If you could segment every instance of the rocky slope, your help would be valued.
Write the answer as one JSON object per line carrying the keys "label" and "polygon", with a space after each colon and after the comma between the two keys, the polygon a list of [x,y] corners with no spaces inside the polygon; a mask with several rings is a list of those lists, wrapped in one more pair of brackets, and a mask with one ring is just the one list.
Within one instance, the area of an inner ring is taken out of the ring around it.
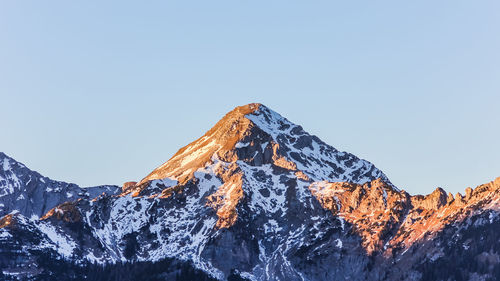
{"label": "rocky slope", "polygon": [[[233,109],[202,137],[178,151],[172,158],[137,183],[131,182],[125,184],[120,194],[83,197],[60,204],[47,212],[40,220],[26,219],[24,214],[9,214],[0,221],[0,259],[9,275],[25,278],[50,274],[40,257],[49,255],[53,260],[67,260],[84,267],[85,262],[108,264],[120,262],[161,263],[167,258],[188,262],[216,279],[281,280],[418,280],[447,279],[436,271],[464,259],[466,251],[478,266],[456,270],[451,280],[498,277],[500,265],[498,257],[500,246],[499,239],[500,179],[467,191],[465,196],[452,196],[439,189],[426,196],[412,196],[392,185],[386,176],[371,163],[335,149],[263,105],[251,104]],[[17,262],[8,262],[13,255]]]}
{"label": "rocky slope", "polygon": [[36,172],[31,170],[21,163],[18,162],[0,151],[0,217],[15,211],[29,218],[38,218],[44,215],[48,211],[58,205],[68,201],[76,200],[80,198],[89,199],[93,198],[103,193],[110,194],[116,194],[121,191],[119,187],[110,185],[82,188],[75,184],[58,181],[43,176]]}

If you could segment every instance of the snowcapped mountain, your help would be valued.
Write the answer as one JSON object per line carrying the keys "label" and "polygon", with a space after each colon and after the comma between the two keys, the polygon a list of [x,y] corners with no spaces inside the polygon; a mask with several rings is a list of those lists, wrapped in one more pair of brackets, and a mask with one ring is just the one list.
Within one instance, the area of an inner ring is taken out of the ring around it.
{"label": "snowcapped mountain", "polygon": [[89,199],[97,196],[103,193],[110,194],[116,194],[122,190],[118,187],[109,185],[83,188],[75,184],[58,181],[45,177],[36,172],[29,169],[24,165],[20,163],[0,152],[0,216],[3,216],[13,211],[15,211],[29,218],[33,217],[37,219],[54,207],[67,201],[72,201],[81,198]]}
{"label": "snowcapped mountain", "polygon": [[[211,280],[432,280],[496,278],[500,276],[500,179],[467,191],[465,196],[446,194],[441,188],[426,196],[413,196],[396,188],[383,173],[372,164],[349,153],[336,150],[260,103],[234,108],[202,137],[181,149],[169,160],[138,182],[126,182],[121,193],[83,196],[64,199],[38,219],[26,219],[35,211],[5,215],[0,221],[0,261],[4,274],[21,278],[49,278],[59,273],[53,264],[68,269],[64,276],[69,279],[90,278],[93,268],[90,263],[100,264],[108,268],[116,268],[118,264],[126,263],[142,272],[159,264],[178,269],[183,267],[183,273],[173,276],[163,272],[150,272],[140,279],[169,280]],[[5,172],[2,177],[12,184],[17,181]],[[458,269],[453,267],[460,262],[464,265]]]}

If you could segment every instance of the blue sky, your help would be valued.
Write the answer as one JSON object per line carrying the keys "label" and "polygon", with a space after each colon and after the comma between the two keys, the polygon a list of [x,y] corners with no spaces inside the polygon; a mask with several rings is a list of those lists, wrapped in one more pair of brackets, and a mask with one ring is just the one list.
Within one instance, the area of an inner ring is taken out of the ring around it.
{"label": "blue sky", "polygon": [[171,156],[181,147],[200,136],[233,107],[252,102],[263,103],[340,150],[348,151],[372,162],[386,173],[393,183],[413,194],[430,192],[438,186],[454,193],[500,177],[500,22],[498,1],[149,1],[31,1],[1,1],[0,6],[0,150],[47,176],[84,185],[121,184],[125,181],[140,179]]}

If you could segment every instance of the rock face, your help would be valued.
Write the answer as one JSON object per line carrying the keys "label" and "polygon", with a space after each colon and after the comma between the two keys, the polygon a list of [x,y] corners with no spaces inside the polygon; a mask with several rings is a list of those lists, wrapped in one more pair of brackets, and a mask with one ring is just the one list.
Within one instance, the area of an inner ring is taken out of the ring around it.
{"label": "rock face", "polygon": [[117,194],[120,190],[118,187],[109,185],[83,188],[75,184],[58,181],[45,177],[36,172],[29,169],[24,165],[20,163],[0,152],[0,216],[3,216],[13,211],[15,211],[27,217],[34,217],[38,218],[54,207],[67,201],[72,201],[80,198],[91,199],[103,193],[110,194]]}
{"label": "rock face", "polygon": [[137,182],[133,181],[128,181],[130,182],[125,182],[122,187],[122,193],[126,193],[129,190],[134,188],[137,184]]}
{"label": "rock face", "polygon": [[[11,214],[0,220],[0,260],[16,255],[17,263],[8,263],[6,271],[24,277],[35,277],[48,268],[39,258],[49,252],[52,259],[73,262],[79,267],[86,261],[102,264],[121,262],[161,262],[168,258],[188,262],[216,279],[282,280],[430,280],[452,276],[451,280],[478,278],[494,278],[500,275],[500,266],[496,258],[500,252],[500,218],[500,179],[467,191],[465,197],[448,195],[440,188],[426,196],[411,196],[392,185],[386,175],[372,164],[349,153],[337,150],[261,104],[251,104],[233,109],[203,136],[180,150],[169,160],[138,182],[126,183],[118,195],[103,194],[92,199],[83,197],[51,207],[40,220],[27,220],[23,214]],[[473,261],[443,277],[439,271],[463,260],[465,250]],[[32,249],[27,255],[18,256],[23,247]],[[487,263],[488,267],[472,268],[476,263]]]}

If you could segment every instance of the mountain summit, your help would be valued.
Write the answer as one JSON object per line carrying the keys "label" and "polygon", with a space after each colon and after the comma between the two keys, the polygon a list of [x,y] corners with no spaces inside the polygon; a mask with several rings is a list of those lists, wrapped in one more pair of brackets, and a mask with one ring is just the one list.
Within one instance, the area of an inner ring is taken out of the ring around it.
{"label": "mountain summit", "polygon": [[340,181],[356,183],[364,183],[379,178],[392,186],[386,176],[372,164],[349,153],[341,152],[326,144],[318,138],[307,133],[303,129],[262,104],[254,103],[243,106],[237,107],[226,115],[212,128],[200,138],[179,150],[172,158],[152,172],[138,183],[139,187],[150,181],[167,178],[182,183],[192,178],[195,171],[207,165],[220,161],[227,163],[240,163],[254,167],[269,164],[289,170],[295,171],[297,176],[309,181],[320,181],[324,180],[334,182]]}
{"label": "mountain summit", "polygon": [[[308,196],[302,192],[307,190],[307,186],[317,182],[345,182],[362,184],[378,179],[386,184],[385,187],[392,190],[397,190],[389,181],[385,175],[372,164],[349,153],[339,151],[304,131],[301,126],[292,123],[282,116],[261,104],[254,103],[238,107],[228,113],[202,137],[179,150],[172,158],[149,174],[136,185],[128,188],[124,194],[131,193],[135,196],[146,195],[156,197],[169,197],[174,192],[182,192],[186,183],[200,178],[196,173],[204,173],[209,176],[213,176],[221,181],[216,191],[208,197],[208,204],[218,211],[217,227],[228,227],[235,223],[238,213],[236,209],[242,200],[248,200],[254,212],[270,213],[280,210],[285,214],[289,203],[296,199],[292,194],[285,198],[288,183],[299,187],[294,191],[301,196]],[[275,177],[279,175],[279,179],[275,180],[265,179],[269,175]]]}
{"label": "mountain summit", "polygon": [[385,174],[369,162],[346,152],[338,151],[260,103],[236,107],[200,138],[182,148],[169,160],[138,182],[125,183],[120,194],[104,194],[91,198],[83,197],[62,203],[46,212],[40,219],[27,219],[23,213],[12,212],[0,219],[0,262],[4,273],[26,279],[47,278],[57,273],[70,278],[79,274],[92,279],[102,276],[102,268],[120,276],[120,281],[134,278],[120,273],[125,269],[136,268],[137,278],[160,280],[394,280],[456,280],[471,279],[484,280],[500,277],[500,178],[454,196],[439,188],[427,196],[413,196],[394,187]]}

